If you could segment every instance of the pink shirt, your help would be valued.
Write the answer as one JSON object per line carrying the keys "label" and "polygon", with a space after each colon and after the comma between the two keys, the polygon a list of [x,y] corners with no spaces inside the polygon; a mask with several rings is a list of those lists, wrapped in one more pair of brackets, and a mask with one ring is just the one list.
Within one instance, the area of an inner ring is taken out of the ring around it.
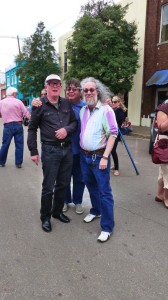
{"label": "pink shirt", "polygon": [[4,125],[5,123],[16,122],[20,122],[23,120],[23,116],[25,116],[29,119],[30,118],[30,114],[22,102],[22,101],[12,96],[7,96],[6,98],[0,101],[0,115],[2,118]]}

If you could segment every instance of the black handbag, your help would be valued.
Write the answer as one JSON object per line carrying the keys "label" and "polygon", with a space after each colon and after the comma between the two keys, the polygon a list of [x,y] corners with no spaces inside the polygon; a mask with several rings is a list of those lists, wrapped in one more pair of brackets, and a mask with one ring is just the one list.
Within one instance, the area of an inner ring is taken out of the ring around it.
{"label": "black handbag", "polygon": [[152,162],[156,164],[164,164],[168,163],[168,138],[159,139],[160,130],[158,130],[158,133],[156,141],[153,147],[152,154]]}

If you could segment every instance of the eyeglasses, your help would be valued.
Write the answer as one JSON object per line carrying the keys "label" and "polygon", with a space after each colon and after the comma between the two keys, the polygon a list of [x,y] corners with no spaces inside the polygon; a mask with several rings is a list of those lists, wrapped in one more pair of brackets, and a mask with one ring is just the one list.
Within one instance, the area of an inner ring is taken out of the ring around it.
{"label": "eyeglasses", "polygon": [[119,102],[117,101],[112,101],[112,104]]}
{"label": "eyeglasses", "polygon": [[42,93],[41,96],[46,96],[48,94],[46,93]]}
{"label": "eyeglasses", "polygon": [[52,87],[56,86],[59,87],[61,86],[61,82],[48,82],[47,84]]}
{"label": "eyeglasses", "polygon": [[67,86],[66,91],[70,91],[74,92],[82,90],[78,87],[79,88],[69,87],[68,87]]}
{"label": "eyeglasses", "polygon": [[96,89],[92,88],[88,89],[87,88],[83,90],[84,93],[88,93],[89,92],[93,93]]}

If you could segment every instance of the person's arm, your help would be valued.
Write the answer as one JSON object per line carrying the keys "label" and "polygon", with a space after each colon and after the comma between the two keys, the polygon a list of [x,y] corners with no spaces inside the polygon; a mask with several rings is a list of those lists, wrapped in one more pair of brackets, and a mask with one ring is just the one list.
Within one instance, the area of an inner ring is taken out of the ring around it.
{"label": "person's arm", "polygon": [[19,105],[21,112],[22,117],[26,117],[28,119],[32,118],[31,117],[31,116],[29,112],[26,107],[21,100],[17,100],[19,101]]}
{"label": "person's arm", "polygon": [[70,114],[70,121],[68,125],[64,127],[67,133],[67,135],[71,134],[70,135],[77,129],[77,118],[76,120],[75,114],[70,103],[69,102]]}
{"label": "person's arm", "polygon": [[118,127],[114,111],[110,108],[109,108],[104,115],[103,122],[103,127],[108,137],[108,138],[106,146],[102,159],[100,160],[99,169],[103,169],[107,168],[108,160],[109,160],[109,156],[111,153],[112,149],[114,145],[115,140],[118,134]]}
{"label": "person's arm", "polygon": [[160,127],[161,132],[168,131],[168,115],[165,113],[161,111],[158,111],[157,116],[157,124],[159,129]]}
{"label": "person's arm", "polygon": [[40,123],[42,110],[42,107],[40,107],[32,111],[31,117],[28,128],[28,133],[27,142],[28,148],[30,152],[31,156],[38,156],[37,141],[37,130]]}
{"label": "person's arm", "polygon": [[75,116],[74,112],[70,104],[70,121],[69,125],[66,126],[57,130],[56,132],[55,130],[55,134],[56,138],[61,139],[61,140],[66,138],[68,136],[66,135],[71,135],[77,128],[77,120]]}
{"label": "person's arm", "polygon": [[108,158],[111,153],[112,149],[113,148],[116,137],[115,137],[111,135],[110,135],[108,139],[107,143],[103,156],[105,159]]}
{"label": "person's arm", "polygon": [[116,137],[115,137],[111,135],[110,135],[108,139],[107,143],[103,156],[100,161],[99,168],[99,169],[103,169],[107,168],[107,167],[109,156],[111,152],[114,145],[114,144]]}

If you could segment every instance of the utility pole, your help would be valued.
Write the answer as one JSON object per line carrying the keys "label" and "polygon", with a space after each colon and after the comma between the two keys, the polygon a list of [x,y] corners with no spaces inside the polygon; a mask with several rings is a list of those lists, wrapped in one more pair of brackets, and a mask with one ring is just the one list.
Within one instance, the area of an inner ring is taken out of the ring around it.
{"label": "utility pole", "polygon": [[17,38],[18,46],[19,54],[21,54],[20,45],[19,36],[17,34]]}
{"label": "utility pole", "polygon": [[18,34],[15,38],[15,36],[0,36],[0,38],[4,38],[13,39],[17,39],[18,46],[18,50],[19,54],[21,54],[20,43],[20,39],[22,39],[22,40],[26,38],[19,38]]}

